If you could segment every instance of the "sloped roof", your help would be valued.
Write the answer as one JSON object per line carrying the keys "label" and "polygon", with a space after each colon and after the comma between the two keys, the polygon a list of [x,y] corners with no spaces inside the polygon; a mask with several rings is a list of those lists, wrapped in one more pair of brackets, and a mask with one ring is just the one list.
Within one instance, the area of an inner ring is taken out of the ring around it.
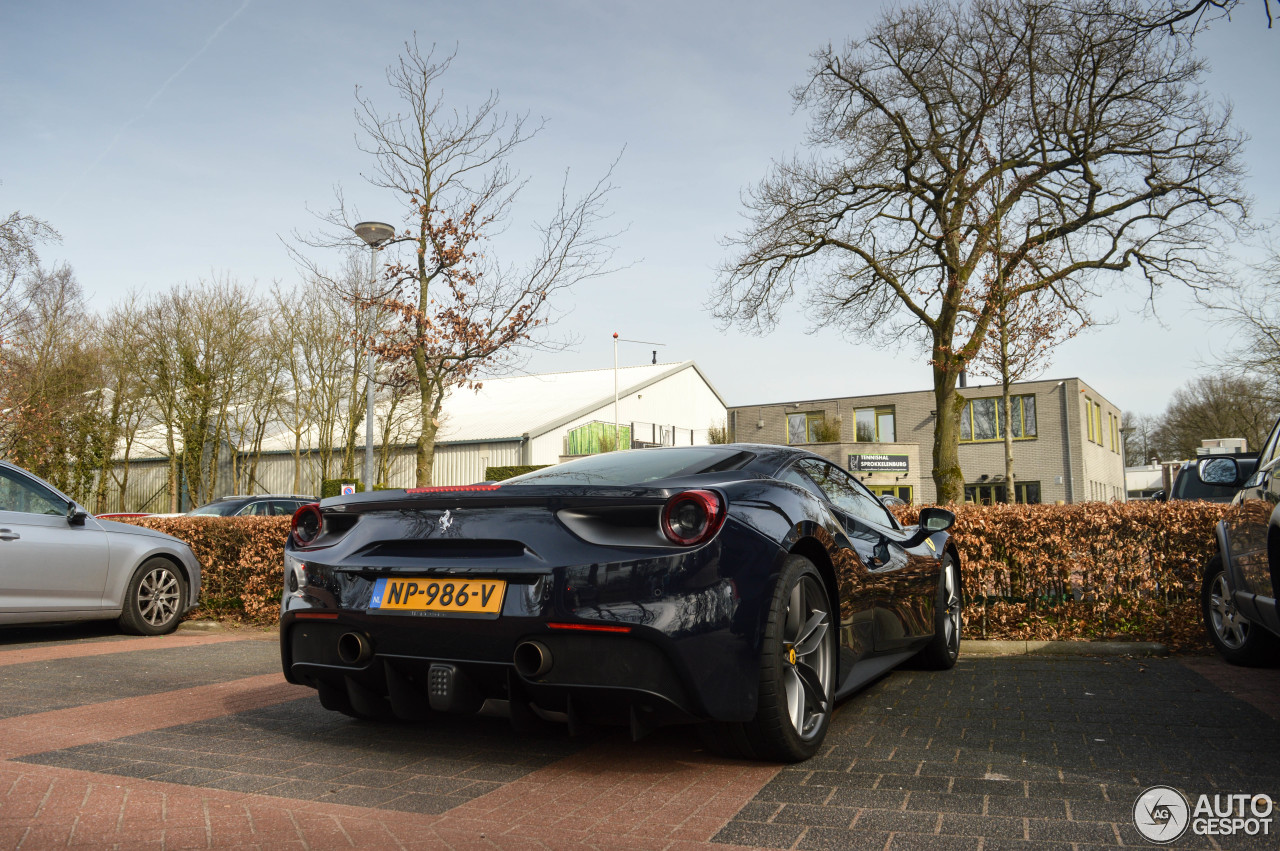
{"label": "sloped roof", "polygon": [[[531,439],[610,404],[614,397],[614,369],[602,369],[496,378],[484,381],[480,391],[451,389],[443,407],[444,417],[436,439],[438,443],[510,439],[518,439],[527,434]],[[693,361],[618,368],[617,373],[618,396],[623,397],[691,367],[706,380]]]}
{"label": "sloped roof", "polygon": [[[479,392],[454,388],[448,391],[442,410],[442,421],[436,443],[449,443],[520,439],[524,436],[536,437],[597,410],[612,402],[614,395],[614,369],[602,369],[505,377],[485,380]],[[618,394],[623,397],[687,369],[693,369],[724,404],[722,398],[692,360],[684,362],[621,367],[617,370]],[[131,458],[164,457],[164,427],[155,425],[140,430],[130,453]],[[295,437],[281,422],[274,422],[269,426],[262,442],[264,452],[287,452],[293,449]],[[313,425],[301,435],[301,447],[314,447],[318,441],[317,430]],[[364,446],[364,428],[358,428],[356,446]],[[117,451],[117,457],[124,457],[122,443]]]}

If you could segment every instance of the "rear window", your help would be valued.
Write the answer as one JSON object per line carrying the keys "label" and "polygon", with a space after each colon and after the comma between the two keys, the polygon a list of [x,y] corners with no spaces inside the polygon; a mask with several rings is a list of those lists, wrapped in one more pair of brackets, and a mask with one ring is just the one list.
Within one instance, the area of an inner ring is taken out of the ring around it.
{"label": "rear window", "polygon": [[513,485],[635,485],[675,477],[739,469],[751,461],[755,455],[746,451],[710,446],[697,446],[659,449],[642,449],[603,453],[567,462],[502,481],[503,488]]}
{"label": "rear window", "polygon": [[[1200,478],[1197,467],[1193,464],[1180,472],[1174,484],[1172,498],[1183,500],[1209,500],[1230,501],[1238,491],[1236,487],[1204,483]],[[1257,467],[1256,458],[1237,459],[1243,479],[1247,479]]]}
{"label": "rear window", "polygon": [[233,514],[240,508],[243,503],[239,502],[216,502],[200,507],[189,512],[189,515],[201,515],[228,516]]}

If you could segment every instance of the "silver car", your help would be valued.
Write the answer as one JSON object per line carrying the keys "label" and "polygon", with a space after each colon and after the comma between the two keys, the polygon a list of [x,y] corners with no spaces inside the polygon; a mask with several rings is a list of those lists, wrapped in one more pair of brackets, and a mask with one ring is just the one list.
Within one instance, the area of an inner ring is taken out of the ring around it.
{"label": "silver car", "polygon": [[0,461],[0,624],[102,619],[117,619],[122,630],[133,634],[155,635],[174,631],[183,615],[197,604],[200,585],[200,565],[189,545],[179,539],[154,530],[92,517],[82,506],[40,478],[8,462]]}

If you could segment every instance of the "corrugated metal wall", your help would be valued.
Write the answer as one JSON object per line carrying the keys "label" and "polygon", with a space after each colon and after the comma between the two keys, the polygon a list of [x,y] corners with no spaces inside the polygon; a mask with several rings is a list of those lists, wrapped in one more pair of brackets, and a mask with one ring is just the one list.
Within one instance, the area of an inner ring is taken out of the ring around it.
{"label": "corrugated metal wall", "polygon": [[[508,466],[520,464],[520,441],[515,441],[467,444],[455,444],[439,447],[435,455],[432,484],[438,486],[471,484],[484,480],[486,466]],[[409,464],[410,482],[412,481],[413,459],[410,452]]]}
{"label": "corrugated metal wall", "polygon": [[117,512],[132,512],[167,513],[170,509],[168,486],[168,465],[167,458],[141,461],[135,460],[129,465],[127,486],[121,500],[118,481],[123,478],[123,464],[117,464],[114,474],[114,481],[108,486],[106,511]]}

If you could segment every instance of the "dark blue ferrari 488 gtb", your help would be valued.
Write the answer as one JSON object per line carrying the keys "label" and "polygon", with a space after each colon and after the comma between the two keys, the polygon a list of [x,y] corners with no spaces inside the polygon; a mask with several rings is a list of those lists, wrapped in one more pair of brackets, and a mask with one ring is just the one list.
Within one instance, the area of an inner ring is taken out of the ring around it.
{"label": "dark blue ferrari 488 gtb", "polygon": [[928,668],[949,669],[958,657],[962,609],[958,554],[947,533],[955,517],[945,509],[923,508],[919,526],[903,527],[859,481],[818,455],[783,446],[715,445],[613,452],[562,463],[493,485],[392,490],[332,498],[298,511],[287,546],[280,632],[283,669],[288,680],[316,688],[323,706],[358,718],[420,720],[505,708],[516,727],[547,721],[627,724],[636,738],[660,724],[700,723],[708,743],[721,753],[794,762],[817,752],[837,701],[909,658]]}

